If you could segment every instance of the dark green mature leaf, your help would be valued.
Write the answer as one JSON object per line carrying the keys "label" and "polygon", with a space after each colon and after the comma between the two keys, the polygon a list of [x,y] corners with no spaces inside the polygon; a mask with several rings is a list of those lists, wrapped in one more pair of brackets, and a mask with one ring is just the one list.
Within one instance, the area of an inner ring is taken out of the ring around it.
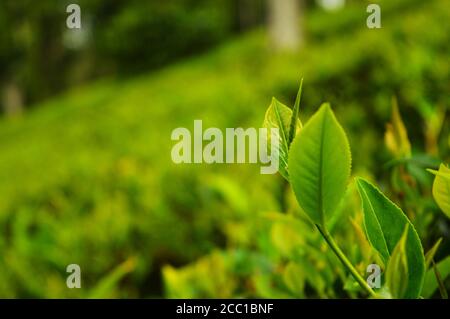
{"label": "dark green mature leaf", "polygon": [[351,157],[349,144],[344,131],[334,116],[329,104],[323,104],[320,108],[311,118],[293,141],[289,154],[289,166],[290,182],[300,206],[311,219],[318,225],[325,225],[327,220],[336,210],[345,192],[351,168]]}
{"label": "dark green mature leaf", "polygon": [[386,265],[391,256],[398,242],[399,242],[406,225],[408,225],[408,235],[406,243],[406,252],[409,269],[408,276],[408,287],[404,298],[415,298],[419,297],[423,283],[425,268],[425,263],[423,249],[418,235],[414,227],[402,210],[381,193],[376,187],[364,179],[358,178],[357,183],[358,190],[362,201],[366,234],[373,248],[377,249]]}
{"label": "dark green mature leaf", "polygon": [[[274,128],[278,128],[279,132],[278,136],[279,142],[279,171],[282,176],[287,180],[289,179],[288,170],[287,168],[288,164],[289,140],[288,141],[289,136],[292,114],[293,113],[291,109],[274,98],[273,97],[271,104],[266,112],[263,124],[263,127],[269,129],[268,136],[267,135],[268,143],[267,142],[269,148],[271,145],[270,140],[271,136],[270,133],[270,129]],[[297,132],[301,127],[301,123],[297,118]]]}

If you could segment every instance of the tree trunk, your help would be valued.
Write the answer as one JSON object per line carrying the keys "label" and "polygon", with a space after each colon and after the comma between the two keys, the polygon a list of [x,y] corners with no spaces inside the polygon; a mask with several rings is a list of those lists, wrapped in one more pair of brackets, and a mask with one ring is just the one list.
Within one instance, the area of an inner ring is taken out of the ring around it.
{"label": "tree trunk", "polygon": [[13,116],[22,113],[23,109],[23,98],[22,93],[18,85],[14,82],[10,82],[4,87],[3,94],[3,99],[2,103],[4,112],[7,116]]}
{"label": "tree trunk", "polygon": [[301,16],[301,5],[300,0],[268,0],[269,30],[272,46],[278,50],[287,50],[294,51],[298,49],[302,43]]}

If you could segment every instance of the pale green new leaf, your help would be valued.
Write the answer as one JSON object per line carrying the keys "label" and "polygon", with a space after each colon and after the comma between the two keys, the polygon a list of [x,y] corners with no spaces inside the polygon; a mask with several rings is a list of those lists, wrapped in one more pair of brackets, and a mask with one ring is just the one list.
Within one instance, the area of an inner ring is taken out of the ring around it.
{"label": "pale green new leaf", "polygon": [[328,219],[336,210],[345,192],[351,168],[351,157],[349,144],[344,131],[334,116],[329,104],[323,104],[302,129],[292,143],[289,155],[289,168],[290,182],[298,202],[306,214],[318,225],[324,225]]}
{"label": "pale green new leaf", "polygon": [[441,164],[438,171],[428,169],[428,171],[436,175],[434,181],[432,190],[433,196],[436,202],[440,208],[446,215],[446,216],[450,218],[450,169],[443,164]]}
{"label": "pale green new leaf", "polygon": [[404,229],[408,224],[408,235],[406,243],[406,252],[409,269],[408,274],[408,287],[404,298],[415,298],[419,297],[423,283],[425,268],[425,261],[422,246],[418,235],[414,227],[402,210],[392,202],[373,185],[364,179],[358,178],[357,183],[358,190],[361,198],[363,209],[365,230],[368,238],[373,248],[377,250],[386,265],[402,235]]}
{"label": "pale green new leaf", "polygon": [[300,103],[302,92],[303,82],[303,78],[302,78],[295,102],[294,107],[292,113],[290,124],[288,141],[289,147],[292,142],[294,138],[297,133],[297,124],[299,111],[300,107]]}
{"label": "pale green new leaf", "polygon": [[292,293],[296,297],[304,298],[305,274],[304,268],[300,265],[299,265],[294,262],[290,262],[286,267],[283,274],[283,279],[285,284]]}
{"label": "pale green new leaf", "polygon": [[392,116],[391,123],[387,124],[385,135],[385,142],[389,150],[396,156],[400,158],[405,157],[409,157],[411,154],[411,146],[408,137],[407,131],[403,122],[399,111],[397,102],[395,98],[393,98],[392,103]]}
{"label": "pale green new leaf", "polygon": [[389,260],[386,271],[386,282],[390,293],[393,298],[397,298],[401,299],[406,297],[408,286],[408,272],[409,270],[406,246],[408,234],[408,225],[407,223],[404,231],[399,241],[395,247]]}
{"label": "pale green new leaf", "polygon": [[[287,166],[288,166],[289,138],[290,124],[291,126],[292,111],[291,109],[274,98],[273,97],[271,104],[267,110],[264,118],[263,127],[268,129],[267,144],[270,149],[271,145],[271,136],[270,129],[277,128],[278,132],[277,136],[279,141],[279,146],[278,150],[279,154],[279,171],[282,176],[287,180],[289,179]],[[297,130],[301,129],[301,122],[297,118]],[[273,152],[277,150],[271,150]]]}
{"label": "pale green new leaf", "polygon": [[119,282],[128,274],[133,271],[136,267],[137,260],[135,258],[131,257],[119,265],[114,269],[103,277],[92,289],[88,294],[88,298],[109,298],[114,295],[114,291],[118,289]]}

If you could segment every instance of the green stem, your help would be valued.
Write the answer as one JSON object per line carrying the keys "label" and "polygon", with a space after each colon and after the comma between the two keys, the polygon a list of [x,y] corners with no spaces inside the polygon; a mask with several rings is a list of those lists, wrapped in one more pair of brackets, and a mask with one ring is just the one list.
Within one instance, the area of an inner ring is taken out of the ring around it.
{"label": "green stem", "polygon": [[340,260],[344,266],[348,269],[354,278],[365,291],[372,297],[376,298],[377,296],[375,292],[368,286],[366,282],[357,271],[342,251],[338,246],[333,239],[331,235],[326,229],[327,228],[317,225],[316,226],[326,241],[329,246]]}
{"label": "green stem", "polygon": [[434,258],[432,260],[432,264],[435,276],[438,283],[439,290],[441,295],[442,299],[448,299],[448,295],[444,284],[440,275],[440,273],[435,263]]}

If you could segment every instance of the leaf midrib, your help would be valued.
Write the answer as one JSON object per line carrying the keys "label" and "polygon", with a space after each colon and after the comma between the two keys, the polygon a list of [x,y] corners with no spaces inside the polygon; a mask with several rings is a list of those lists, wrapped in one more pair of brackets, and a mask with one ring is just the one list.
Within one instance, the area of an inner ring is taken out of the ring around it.
{"label": "leaf midrib", "polygon": [[284,128],[284,124],[281,117],[280,112],[279,114],[278,103],[276,102],[275,101],[274,105],[276,117],[277,117],[278,125],[281,131],[282,135],[282,141],[284,146],[287,151],[288,149],[288,147],[286,134]]}
{"label": "leaf midrib", "polygon": [[326,127],[324,123],[326,119],[326,116],[325,111],[321,122],[321,134],[320,138],[319,157],[319,189],[318,194],[319,198],[318,198],[320,217],[322,224],[325,224],[325,213],[323,210],[323,192],[322,188],[323,182],[323,147],[324,143],[325,129]]}

